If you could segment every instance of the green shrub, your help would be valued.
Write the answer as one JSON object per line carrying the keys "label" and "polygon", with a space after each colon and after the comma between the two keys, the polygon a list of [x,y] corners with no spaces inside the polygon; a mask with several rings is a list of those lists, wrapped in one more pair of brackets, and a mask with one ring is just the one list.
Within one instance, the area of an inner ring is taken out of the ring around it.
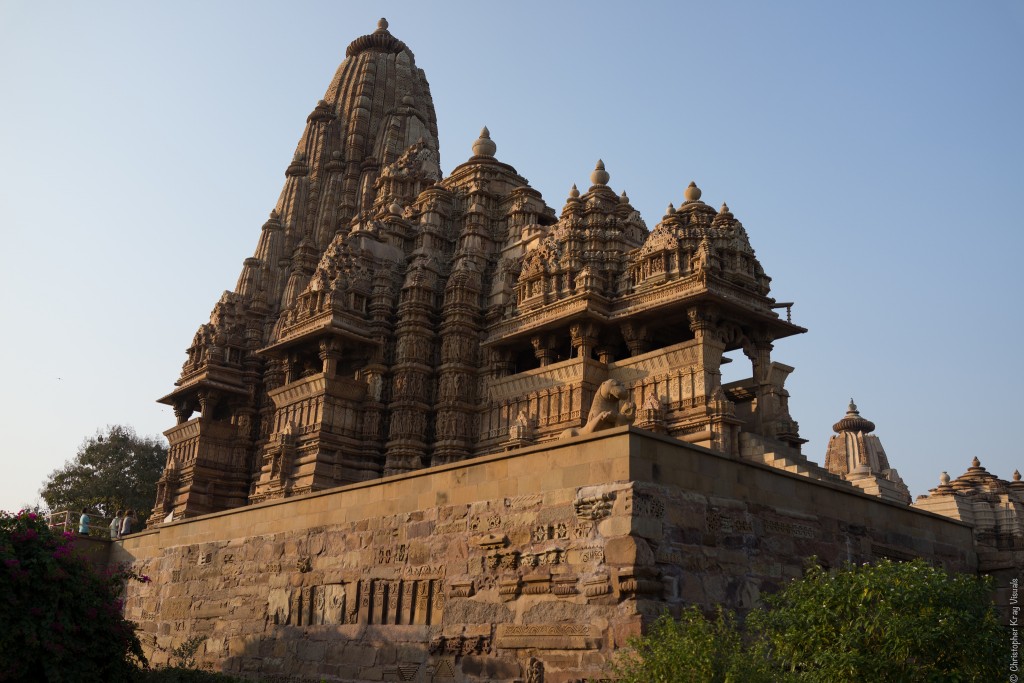
{"label": "green shrub", "polygon": [[992,598],[993,582],[988,578],[948,573],[921,560],[901,564],[882,559],[873,565],[851,566],[834,573],[810,563],[805,576],[765,599],[766,607],[749,614],[742,634],[730,613],[719,610],[716,620],[707,620],[695,606],[684,611],[679,621],[663,614],[643,637],[631,640],[612,668],[624,683],[715,682],[831,683],[850,681],[897,683],[982,683],[999,680],[1004,634],[998,622]]}
{"label": "green shrub", "polygon": [[798,680],[810,682],[857,681],[917,682],[936,681],[984,682],[998,680],[1001,672],[998,664],[1003,638],[992,599],[993,585],[991,578],[949,573],[922,560],[901,563],[883,560],[873,564],[851,566],[834,573],[812,564],[802,579],[796,580],[775,595],[766,598],[767,609],[751,613],[746,624],[756,637],[759,652]]}
{"label": "green shrub", "polygon": [[760,677],[753,664],[745,659],[740,635],[732,613],[719,609],[714,620],[707,620],[696,606],[685,609],[677,621],[665,612],[652,624],[646,635],[630,639],[628,649],[622,652],[613,665],[613,673],[623,683],[730,683],[742,681],[750,683],[769,679]]}

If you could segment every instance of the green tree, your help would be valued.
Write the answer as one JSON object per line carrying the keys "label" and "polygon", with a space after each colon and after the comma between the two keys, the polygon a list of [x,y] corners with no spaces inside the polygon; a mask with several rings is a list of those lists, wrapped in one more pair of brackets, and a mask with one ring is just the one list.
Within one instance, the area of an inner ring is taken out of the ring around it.
{"label": "green tree", "polygon": [[766,600],[767,609],[753,612],[746,621],[760,655],[794,676],[794,680],[811,682],[858,681],[916,682],[945,681],[997,681],[1002,670],[997,665],[1004,642],[992,598],[994,587],[992,579],[948,572],[920,560],[902,563],[885,560],[832,572],[811,564],[805,575]]}
{"label": "green tree", "polygon": [[158,437],[139,437],[131,427],[115,425],[83,441],[74,459],[67,462],[64,467],[51,473],[39,493],[51,510],[79,510],[83,507],[96,508],[108,516],[118,509],[134,509],[142,519],[154,505],[157,481],[162,473],[167,457],[167,448],[163,439]]}
{"label": "green tree", "polygon": [[132,623],[122,617],[120,596],[126,579],[150,580],[124,570],[101,574],[73,551],[74,534],[53,534],[41,515],[26,510],[14,515],[0,511],[0,624],[0,681],[48,681],[52,683],[92,683],[98,681],[113,683],[135,680],[139,665],[145,666],[146,661]]}

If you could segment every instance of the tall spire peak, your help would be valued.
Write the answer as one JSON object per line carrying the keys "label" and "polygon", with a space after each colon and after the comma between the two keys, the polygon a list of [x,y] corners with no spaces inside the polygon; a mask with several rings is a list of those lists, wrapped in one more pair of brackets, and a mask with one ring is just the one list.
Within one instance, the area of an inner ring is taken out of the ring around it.
{"label": "tall spire peak", "polygon": [[377,24],[379,31],[385,31],[389,28],[389,24],[386,18],[380,18]]}
{"label": "tall spire peak", "polygon": [[599,159],[596,164],[595,169],[591,174],[590,178],[593,185],[598,186],[608,185],[607,184],[610,178],[610,174],[605,170],[605,166],[603,160]]}

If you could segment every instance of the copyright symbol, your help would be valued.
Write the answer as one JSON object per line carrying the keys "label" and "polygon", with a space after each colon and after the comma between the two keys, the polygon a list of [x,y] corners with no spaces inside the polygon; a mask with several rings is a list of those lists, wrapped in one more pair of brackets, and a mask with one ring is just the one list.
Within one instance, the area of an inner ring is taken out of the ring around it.
{"label": "copyright symbol", "polygon": [[1017,683],[1018,680],[1018,676],[1014,674],[1010,674],[1009,679],[1010,683]]}

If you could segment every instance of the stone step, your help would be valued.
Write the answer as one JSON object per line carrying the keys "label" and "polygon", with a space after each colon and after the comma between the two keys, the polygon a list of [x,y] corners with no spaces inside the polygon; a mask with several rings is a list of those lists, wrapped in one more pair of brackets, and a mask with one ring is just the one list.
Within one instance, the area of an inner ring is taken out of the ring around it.
{"label": "stone step", "polygon": [[824,468],[809,461],[796,461],[789,457],[778,455],[772,452],[766,452],[750,459],[776,468],[795,473],[820,481],[839,482],[845,481],[840,477],[835,475]]}

